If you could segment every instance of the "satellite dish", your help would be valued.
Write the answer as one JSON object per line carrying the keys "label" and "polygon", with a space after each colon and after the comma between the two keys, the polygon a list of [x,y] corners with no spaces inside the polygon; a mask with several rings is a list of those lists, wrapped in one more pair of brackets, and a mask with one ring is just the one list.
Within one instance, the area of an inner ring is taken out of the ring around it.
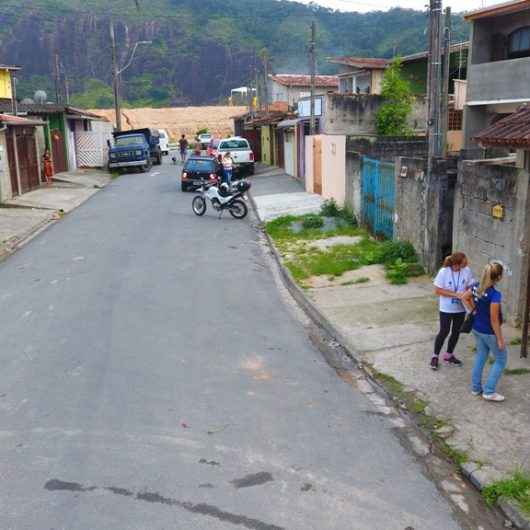
{"label": "satellite dish", "polygon": [[29,105],[34,104],[34,100],[30,98],[24,98],[21,102],[22,104]]}
{"label": "satellite dish", "polygon": [[37,103],[42,104],[46,103],[47,99],[47,94],[45,91],[41,90],[37,90],[34,94],[34,101]]}

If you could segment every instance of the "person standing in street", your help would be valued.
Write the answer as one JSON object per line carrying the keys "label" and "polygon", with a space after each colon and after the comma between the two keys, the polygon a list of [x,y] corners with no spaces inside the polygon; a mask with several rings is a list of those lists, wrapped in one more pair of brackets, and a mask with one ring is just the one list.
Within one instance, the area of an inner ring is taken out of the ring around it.
{"label": "person standing in street", "polygon": [[185,135],[183,133],[179,141],[179,145],[181,160],[183,162],[185,162],[188,148],[188,142]]}
{"label": "person standing in street", "polygon": [[224,182],[226,182],[229,186],[231,183],[233,172],[233,160],[230,152],[227,152],[223,157],[222,162],[223,168]]}
{"label": "person standing in street", "polygon": [[446,258],[442,267],[434,280],[435,294],[439,296],[439,308],[440,328],[434,344],[434,351],[430,363],[431,370],[439,370],[439,357],[443,346],[448,336],[449,338],[446,352],[443,359],[446,364],[452,366],[462,366],[462,362],[455,356],[454,352],[466,314],[466,310],[462,302],[463,295],[472,287],[474,280],[465,254],[461,252],[455,252]]}
{"label": "person standing in street", "polygon": [[[504,396],[496,392],[497,385],[507,364],[507,349],[502,330],[503,318],[501,304],[503,295],[495,288],[502,279],[503,273],[503,264],[494,262],[487,265],[484,269],[480,284],[476,284],[471,291],[464,296],[464,301],[468,307],[473,308],[473,332],[476,342],[476,357],[472,373],[472,395],[481,396],[488,401],[501,402],[505,400]],[[488,374],[486,384],[482,386],[482,378],[485,365],[491,352],[496,359]]]}

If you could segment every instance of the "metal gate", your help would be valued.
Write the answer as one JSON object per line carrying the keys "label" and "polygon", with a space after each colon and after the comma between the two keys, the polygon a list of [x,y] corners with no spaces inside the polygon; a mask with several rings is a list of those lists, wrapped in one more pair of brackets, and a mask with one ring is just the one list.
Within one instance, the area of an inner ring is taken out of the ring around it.
{"label": "metal gate", "polygon": [[383,162],[366,157],[362,157],[362,219],[364,224],[368,226],[371,231],[375,236],[384,237],[389,239],[393,239],[393,223],[395,203],[395,187],[394,164],[387,162]]}

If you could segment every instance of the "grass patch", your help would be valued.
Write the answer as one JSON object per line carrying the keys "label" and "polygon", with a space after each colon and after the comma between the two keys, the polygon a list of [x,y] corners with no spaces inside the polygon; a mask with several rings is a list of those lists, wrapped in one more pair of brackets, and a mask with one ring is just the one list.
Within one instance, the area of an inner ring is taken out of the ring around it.
{"label": "grass patch", "polygon": [[[268,234],[275,242],[280,250],[290,243],[294,243],[298,241],[309,241],[344,235],[345,236],[355,236],[362,235],[364,232],[355,225],[351,224],[344,224],[337,226],[334,230],[322,231],[321,229],[324,222],[322,217],[314,214],[309,214],[305,216],[294,216],[290,215],[280,217],[266,223],[265,229]],[[302,229],[296,233],[291,230],[291,225],[298,222],[302,222]],[[308,227],[306,219],[311,219]],[[320,226],[310,226],[312,222]],[[319,219],[317,222],[315,218]]]}
{"label": "grass patch", "polygon": [[385,374],[374,369],[373,372],[374,377],[391,395],[400,399],[405,399],[406,397],[405,386],[400,382],[392,376]]}
{"label": "grass patch", "polygon": [[364,277],[362,277],[357,279],[341,283],[340,285],[344,286],[348,286],[367,283],[370,281],[370,278]]}
{"label": "grass patch", "polygon": [[482,493],[486,501],[490,506],[496,504],[501,497],[515,501],[525,513],[530,514],[530,473],[519,471],[516,472],[508,479],[496,482],[484,488]]}
{"label": "grass patch", "polygon": [[317,215],[310,214],[303,217],[302,225],[303,229],[309,230],[314,229],[318,229],[324,226],[324,220],[321,216]]}
{"label": "grass patch", "polygon": [[469,455],[465,452],[451,447],[443,440],[438,440],[437,438],[438,446],[444,455],[449,459],[454,462],[459,466],[469,461]]}
{"label": "grass patch", "polygon": [[324,201],[321,207],[320,215],[327,217],[332,217],[341,219],[351,226],[357,226],[358,224],[352,209],[349,206],[341,207],[338,206],[334,199]]}
{"label": "grass patch", "polygon": [[504,374],[509,376],[513,376],[524,375],[530,374],[530,369],[526,368],[516,368],[514,369],[505,369]]}
{"label": "grass patch", "polygon": [[459,465],[463,464],[469,460],[469,455],[465,452],[451,447],[441,435],[436,432],[440,428],[451,425],[446,420],[425,414],[428,406],[427,402],[417,397],[416,393],[406,391],[405,386],[393,377],[389,375],[382,373],[372,368],[373,377],[396,399],[402,402],[415,418],[421,429],[431,437],[440,451],[446,458]]}
{"label": "grass patch", "polygon": [[514,346],[517,345],[521,345],[522,343],[522,339],[518,337],[516,338],[515,338],[510,341],[510,345]]}

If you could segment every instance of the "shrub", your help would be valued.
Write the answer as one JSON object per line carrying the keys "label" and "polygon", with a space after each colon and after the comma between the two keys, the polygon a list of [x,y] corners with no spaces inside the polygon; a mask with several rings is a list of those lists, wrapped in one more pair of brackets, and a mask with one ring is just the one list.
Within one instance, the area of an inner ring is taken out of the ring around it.
{"label": "shrub", "polygon": [[322,217],[318,215],[314,214],[309,214],[305,216],[304,217],[302,223],[303,228],[306,229],[317,229],[321,228],[324,224],[324,221]]}
{"label": "shrub", "polygon": [[327,217],[338,217],[340,213],[340,209],[334,199],[329,199],[324,201],[321,207],[320,215]]}
{"label": "shrub", "polygon": [[384,264],[390,264],[394,263],[398,260],[408,263],[416,263],[418,259],[416,252],[412,244],[408,242],[388,241],[384,241],[379,249],[380,255],[380,262]]}
{"label": "shrub", "polygon": [[412,110],[413,97],[409,82],[402,76],[401,69],[401,60],[398,56],[386,70],[384,74],[381,96],[385,100],[376,115],[376,126],[378,134],[384,136],[393,136],[410,135],[411,132],[407,124],[407,119]]}
{"label": "shrub", "polygon": [[357,221],[354,214],[352,209],[349,206],[341,207],[338,206],[334,199],[331,199],[324,201],[321,207],[320,215],[326,217],[332,217],[340,219],[347,223],[351,226],[357,226]]}

